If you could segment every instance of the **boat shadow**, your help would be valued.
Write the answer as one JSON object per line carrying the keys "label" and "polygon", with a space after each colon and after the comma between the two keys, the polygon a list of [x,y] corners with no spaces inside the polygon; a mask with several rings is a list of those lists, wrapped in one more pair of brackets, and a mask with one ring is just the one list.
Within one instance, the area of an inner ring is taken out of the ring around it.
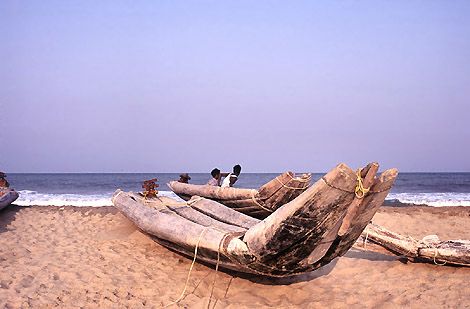
{"label": "boat shadow", "polygon": [[347,258],[358,259],[363,259],[375,262],[384,261],[389,261],[387,262],[396,261],[401,261],[401,260],[400,256],[394,255],[389,254],[385,253],[385,249],[383,249],[384,252],[369,251],[366,249],[362,249],[352,248],[343,256]]}
{"label": "boat shadow", "polygon": [[4,208],[4,209],[0,210],[0,233],[6,232],[9,231],[8,227],[10,223],[14,221],[18,212],[24,207],[12,204]]}
{"label": "boat shadow", "polygon": [[[301,274],[284,277],[272,277],[263,275],[246,273],[226,268],[220,265],[218,270],[232,277],[243,279],[256,283],[266,285],[287,285],[315,280],[328,275],[335,267],[340,257],[338,257],[326,265],[313,271]],[[407,263],[404,260],[397,256],[376,252],[352,248],[341,258],[359,259],[363,259],[376,262],[391,261],[399,261],[403,263]],[[196,262],[207,267],[207,268],[214,269],[215,265],[198,259]],[[170,248],[166,248],[177,255],[185,257],[189,259],[192,257]]]}
{"label": "boat shadow", "polygon": [[[376,262],[393,261],[398,261],[403,263],[407,263],[406,259],[400,257],[382,253],[363,250],[352,248],[342,257],[338,257],[336,258],[328,264],[320,268],[310,272],[287,277],[270,277],[237,272],[232,270],[223,269],[224,272],[234,277],[242,278],[252,282],[267,285],[288,285],[296,283],[311,281],[328,275],[335,268],[337,263],[340,258],[363,259]],[[212,266],[209,264],[205,263],[208,268]]]}
{"label": "boat shadow", "polygon": [[228,274],[234,276],[251,281],[251,282],[266,285],[288,285],[303,282],[308,282],[327,275],[332,271],[338,262],[338,257],[328,264],[320,268],[313,271],[301,274],[285,277],[270,277],[266,276],[235,272],[236,271],[226,270],[224,271]]}

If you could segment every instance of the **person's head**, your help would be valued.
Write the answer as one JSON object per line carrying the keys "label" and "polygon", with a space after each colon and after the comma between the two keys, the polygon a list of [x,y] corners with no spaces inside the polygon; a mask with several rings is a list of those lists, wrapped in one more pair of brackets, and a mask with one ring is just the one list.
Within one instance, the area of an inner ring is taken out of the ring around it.
{"label": "person's head", "polygon": [[182,183],[188,183],[188,181],[192,178],[186,173],[182,173],[184,174],[180,174],[180,179],[178,181]]}
{"label": "person's head", "polygon": [[241,166],[237,164],[237,166],[236,164],[233,168],[233,173],[237,175],[238,176],[241,172]]}
{"label": "person's head", "polygon": [[214,168],[211,172],[212,177],[216,179],[219,179],[220,175],[220,170],[218,168]]}

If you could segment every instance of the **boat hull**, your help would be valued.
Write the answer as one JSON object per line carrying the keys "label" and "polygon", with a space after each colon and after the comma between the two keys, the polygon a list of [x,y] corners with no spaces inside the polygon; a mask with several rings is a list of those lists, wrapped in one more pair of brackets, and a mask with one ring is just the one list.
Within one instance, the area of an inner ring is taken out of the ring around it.
{"label": "boat hull", "polygon": [[0,210],[6,207],[15,201],[19,196],[18,192],[14,191],[16,190],[8,189],[0,189],[0,195],[1,193],[0,200]]}

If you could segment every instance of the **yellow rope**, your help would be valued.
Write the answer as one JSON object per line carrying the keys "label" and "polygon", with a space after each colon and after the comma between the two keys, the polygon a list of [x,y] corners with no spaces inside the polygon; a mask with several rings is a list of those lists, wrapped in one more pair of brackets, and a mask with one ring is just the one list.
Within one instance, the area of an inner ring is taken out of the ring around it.
{"label": "yellow rope", "polygon": [[357,184],[355,190],[355,195],[358,199],[362,199],[370,190],[370,188],[365,188],[363,185],[363,180],[361,176],[361,172],[362,170],[361,168],[357,170]]}
{"label": "yellow rope", "polygon": [[209,228],[205,227],[199,236],[198,240],[196,244],[194,253],[194,257],[189,270],[184,288],[181,294],[178,298],[178,299],[169,304],[166,305],[162,308],[166,308],[172,305],[179,303],[183,298],[187,288],[191,273],[197,257],[198,247],[201,239],[203,235],[207,230]]}

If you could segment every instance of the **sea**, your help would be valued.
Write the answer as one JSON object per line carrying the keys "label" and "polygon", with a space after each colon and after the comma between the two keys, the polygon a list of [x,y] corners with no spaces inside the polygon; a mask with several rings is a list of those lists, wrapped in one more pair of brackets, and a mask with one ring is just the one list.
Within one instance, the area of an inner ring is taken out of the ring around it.
{"label": "sea", "polygon": [[[117,188],[127,191],[141,191],[142,180],[157,178],[159,194],[172,197],[177,197],[169,189],[165,183],[179,178],[179,173],[9,173],[7,178],[12,188],[16,189],[20,194],[19,198],[14,204],[25,206],[37,205],[42,206],[50,205],[57,206],[111,206],[111,196]],[[400,173],[393,188],[387,198],[385,205],[407,205],[412,204],[438,207],[443,206],[470,206],[470,173]],[[257,188],[280,174],[278,173],[242,173],[235,187],[246,188]],[[207,173],[192,173],[190,183],[197,184],[205,184],[211,176]],[[312,183],[322,177],[325,173],[313,173],[312,178]]]}

